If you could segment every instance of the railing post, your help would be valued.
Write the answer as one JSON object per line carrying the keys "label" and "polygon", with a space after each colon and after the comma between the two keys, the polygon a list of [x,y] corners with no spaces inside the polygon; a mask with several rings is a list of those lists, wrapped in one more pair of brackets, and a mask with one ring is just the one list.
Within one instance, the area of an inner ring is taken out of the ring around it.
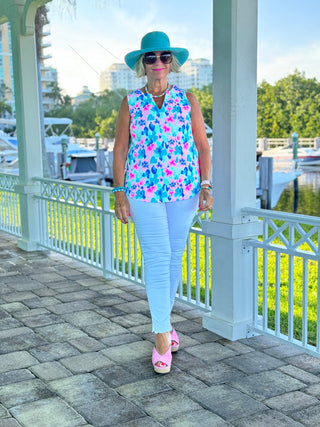
{"label": "railing post", "polygon": [[316,149],[320,149],[320,137],[316,137],[315,139],[314,137],[314,148]]}
{"label": "railing post", "polygon": [[273,157],[260,157],[259,162],[259,186],[262,191],[261,202],[261,208],[266,209],[272,209],[272,197],[273,175]]}
{"label": "railing post", "polygon": [[268,139],[266,138],[259,138],[258,141],[258,151],[263,152],[268,150]]}
{"label": "railing post", "polygon": [[113,264],[113,249],[113,218],[111,213],[110,215],[110,193],[105,191],[101,191],[101,208],[100,245],[100,252],[103,275],[106,278],[112,278],[114,269]]}
{"label": "railing post", "polygon": [[106,161],[105,158],[105,154],[104,150],[100,149],[98,149],[97,152],[96,162],[97,164],[97,172],[99,172],[102,174],[106,173],[105,172],[106,167],[105,166]]}

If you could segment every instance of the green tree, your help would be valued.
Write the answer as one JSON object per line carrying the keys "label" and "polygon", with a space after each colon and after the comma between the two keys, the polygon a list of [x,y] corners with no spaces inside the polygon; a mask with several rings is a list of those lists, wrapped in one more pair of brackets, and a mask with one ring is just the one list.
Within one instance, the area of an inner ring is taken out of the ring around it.
{"label": "green tree", "polygon": [[6,95],[7,93],[11,93],[11,89],[8,86],[7,87],[3,81],[0,85],[0,100],[2,100],[6,99]]}
{"label": "green tree", "polygon": [[51,82],[48,84],[48,88],[52,90],[47,94],[48,97],[53,99],[56,104],[62,104],[64,100],[63,97],[62,93],[62,89],[59,87],[58,83],[54,81],[55,82]]}
{"label": "green tree", "polygon": [[294,73],[277,81],[273,86],[265,81],[258,86],[257,93],[257,137],[277,138],[290,136],[294,131],[298,133],[300,137],[314,137],[320,135],[320,83],[314,78],[306,78],[304,74],[295,69]]}
{"label": "green tree", "polygon": [[92,98],[80,103],[75,109],[73,113],[73,132],[76,137],[94,137],[94,135],[98,130],[97,124],[95,120],[97,113],[97,109],[95,104],[95,100],[96,99]]}
{"label": "green tree", "polygon": [[122,99],[126,95],[126,91],[121,89],[116,92],[107,90],[96,96],[94,95],[89,99],[79,104],[75,109],[73,113],[73,124],[74,122],[73,130],[75,136],[88,137],[93,137],[96,132],[100,132],[100,126],[101,122],[110,117],[114,116],[113,111],[118,112]]}
{"label": "green tree", "polygon": [[0,117],[4,117],[8,111],[9,115],[10,114],[12,113],[12,109],[10,105],[8,104],[7,103],[6,94],[9,92],[11,92],[11,89],[6,86],[5,83],[2,82],[0,85]]}
{"label": "green tree", "polygon": [[6,100],[1,100],[0,103],[0,117],[4,117],[7,112],[10,114],[12,113],[12,109],[10,105],[7,104]]}
{"label": "green tree", "polygon": [[212,84],[208,84],[210,85],[205,86],[201,89],[192,88],[190,91],[195,95],[200,106],[205,123],[211,128],[212,128],[212,106],[213,102],[212,91]]}
{"label": "green tree", "polygon": [[112,138],[116,137],[115,136],[115,132],[117,119],[118,113],[116,110],[112,110],[111,115],[107,118],[101,121],[100,124],[100,128],[99,133],[101,137]]}

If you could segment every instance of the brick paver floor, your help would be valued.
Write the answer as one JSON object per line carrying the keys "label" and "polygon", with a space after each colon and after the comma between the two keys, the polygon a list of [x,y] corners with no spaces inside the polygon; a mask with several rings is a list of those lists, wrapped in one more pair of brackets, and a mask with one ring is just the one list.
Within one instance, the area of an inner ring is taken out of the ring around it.
{"label": "brick paver floor", "polygon": [[4,233],[0,233],[0,426],[54,427],[75,426],[236,426],[240,427],[260,426],[320,426],[320,360],[296,349],[263,336],[231,342],[201,328],[201,312],[180,303],[176,304],[173,317],[174,325],[180,336],[181,348],[173,357],[172,373],[162,376],[155,374],[151,362],[151,355],[154,339],[151,329],[150,316],[144,288],[120,279],[111,280],[103,279],[98,271],[48,251],[26,253],[17,248],[16,239]]}

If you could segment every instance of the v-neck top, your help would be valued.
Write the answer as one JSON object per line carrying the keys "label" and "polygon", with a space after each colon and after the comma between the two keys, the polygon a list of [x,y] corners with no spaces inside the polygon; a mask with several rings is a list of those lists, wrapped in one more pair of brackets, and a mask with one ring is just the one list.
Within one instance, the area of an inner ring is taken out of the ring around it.
{"label": "v-neck top", "polygon": [[171,89],[166,91],[164,102],[161,108],[157,106],[151,94],[145,93],[139,89],[132,92],[127,96],[130,115],[130,145],[127,159],[125,185],[127,195],[134,199],[147,202],[160,203],[171,202],[191,198],[200,191],[200,176],[198,154],[193,137],[191,123],[191,107],[185,92],[181,89],[174,85]]}

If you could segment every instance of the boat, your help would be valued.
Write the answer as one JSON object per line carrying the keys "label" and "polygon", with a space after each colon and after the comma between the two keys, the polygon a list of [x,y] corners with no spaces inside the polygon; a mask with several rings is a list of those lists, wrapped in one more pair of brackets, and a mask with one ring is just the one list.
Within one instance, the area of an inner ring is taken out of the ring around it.
{"label": "boat", "polygon": [[[297,161],[300,167],[313,166],[320,166],[320,149],[317,149],[305,147],[298,147],[297,154]],[[293,146],[292,144],[285,147],[279,147],[269,150],[263,152],[262,157],[273,157],[274,161],[278,163],[284,163],[292,162],[293,158]]]}
{"label": "boat", "polygon": [[[72,120],[68,118],[60,118],[44,117],[46,151],[48,156],[49,168],[51,178],[57,179],[61,178],[72,181],[76,181],[97,184],[104,184],[108,181],[112,182],[112,180],[105,172],[105,156],[103,152],[103,162],[98,159],[100,153],[86,148],[78,144],[73,136],[68,135],[71,129]],[[11,134],[0,130],[0,173],[8,173],[19,174],[18,153],[18,143],[14,128],[16,123],[15,119],[0,119],[0,124],[14,129]]]}
{"label": "boat", "polygon": [[60,165],[61,173],[61,178],[68,181],[73,181],[93,184],[106,185],[108,181],[111,185],[113,179],[109,177],[105,170],[105,155],[102,149],[97,152],[90,153],[84,152],[73,153],[68,156],[68,161],[63,163]]}
{"label": "boat", "polygon": [[[71,134],[71,130],[72,120],[68,118],[62,118],[45,117],[44,122],[46,153],[59,153],[64,151],[63,144],[67,144],[67,154],[82,152],[92,153],[93,151],[80,146],[80,144],[76,143],[75,139]],[[17,137],[15,133],[16,119],[6,119],[0,118],[0,125],[13,128],[11,132],[7,133],[0,129],[0,151],[5,150],[18,150],[18,144]]]}
{"label": "boat", "polygon": [[[259,209],[262,206],[271,209],[277,205],[282,193],[289,183],[295,180],[303,173],[303,169],[301,169],[296,161],[291,159],[286,164],[284,168],[279,169],[279,164],[274,162],[274,158],[270,156],[260,157],[258,164],[257,162],[256,179],[256,189],[257,203],[256,205]],[[261,179],[259,178],[261,173]]]}

